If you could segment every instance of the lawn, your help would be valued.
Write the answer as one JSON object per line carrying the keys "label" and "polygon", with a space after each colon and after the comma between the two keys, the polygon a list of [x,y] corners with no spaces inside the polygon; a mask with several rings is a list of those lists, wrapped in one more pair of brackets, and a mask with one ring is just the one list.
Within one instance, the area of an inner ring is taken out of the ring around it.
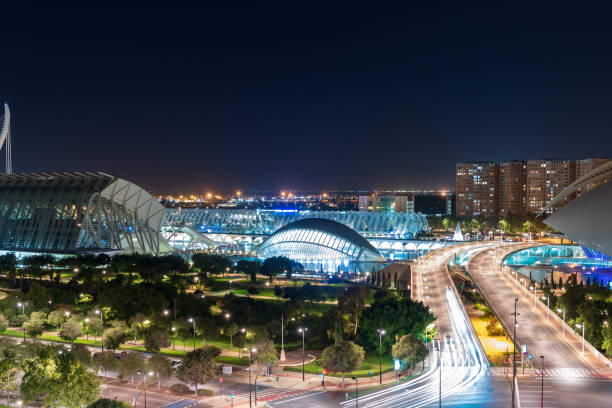
{"label": "lawn", "polygon": [[[367,353],[363,362],[360,368],[352,373],[345,375],[345,377],[349,377],[353,376],[360,377],[366,377],[379,375],[379,358],[377,353]],[[320,364],[320,360],[318,359],[311,363],[305,364],[304,369],[305,372],[311,374],[321,374],[323,370]],[[393,370],[393,361],[390,354],[386,354],[382,356],[382,372],[385,373]],[[284,371],[301,372],[303,367],[301,366],[284,367]],[[341,377],[342,374],[328,373],[327,376]]]}

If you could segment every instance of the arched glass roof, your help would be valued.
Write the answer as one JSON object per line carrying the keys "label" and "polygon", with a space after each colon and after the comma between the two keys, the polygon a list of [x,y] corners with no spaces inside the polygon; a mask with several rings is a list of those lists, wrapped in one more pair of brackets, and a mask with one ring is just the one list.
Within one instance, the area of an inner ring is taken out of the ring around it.
{"label": "arched glass roof", "polygon": [[301,261],[319,261],[328,260],[381,262],[386,259],[362,236],[351,228],[332,220],[320,218],[307,218],[290,223],[279,229],[262,244],[256,255],[261,258],[267,258],[277,256],[284,256],[291,259]]}

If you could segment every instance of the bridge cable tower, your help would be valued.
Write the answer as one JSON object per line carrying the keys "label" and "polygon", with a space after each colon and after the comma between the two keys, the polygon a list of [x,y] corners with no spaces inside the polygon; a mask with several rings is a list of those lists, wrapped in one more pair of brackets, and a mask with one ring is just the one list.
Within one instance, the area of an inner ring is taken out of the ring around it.
{"label": "bridge cable tower", "polygon": [[5,154],[6,174],[12,174],[12,160],[11,143],[10,120],[10,110],[8,104],[4,103],[4,114],[0,116],[0,150],[5,146]]}

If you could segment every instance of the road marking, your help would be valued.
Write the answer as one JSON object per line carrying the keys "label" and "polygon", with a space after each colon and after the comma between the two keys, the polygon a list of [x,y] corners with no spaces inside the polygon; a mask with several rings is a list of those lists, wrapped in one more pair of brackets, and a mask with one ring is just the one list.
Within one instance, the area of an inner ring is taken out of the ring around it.
{"label": "road marking", "polygon": [[298,397],[293,398],[286,400],[278,402],[275,402],[276,405],[281,404],[288,402],[289,402],[303,398],[313,396],[319,394],[327,392],[325,391],[318,391],[320,392],[313,393],[306,395],[302,395]]}

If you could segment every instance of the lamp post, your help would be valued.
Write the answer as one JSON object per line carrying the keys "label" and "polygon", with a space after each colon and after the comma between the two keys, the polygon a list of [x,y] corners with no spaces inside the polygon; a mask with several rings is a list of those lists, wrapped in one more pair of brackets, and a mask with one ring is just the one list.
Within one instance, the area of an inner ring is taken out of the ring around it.
{"label": "lamp post", "polygon": [[305,332],[308,331],[308,328],[299,328],[298,330],[302,335],[302,381],[305,381]]}
{"label": "lamp post", "polygon": [[514,313],[512,314],[514,317],[514,322],[513,345],[513,369],[512,392],[512,407],[515,408],[515,395],[516,373],[516,331],[518,324],[517,317],[521,314],[517,313],[517,308],[518,298],[515,298],[514,307]]}
{"label": "lamp post", "polygon": [[192,322],[193,332],[193,350],[195,351],[196,336],[195,319],[193,318],[189,318],[188,320],[191,324]]}
{"label": "lamp post", "polygon": [[544,355],[540,356],[541,362],[541,408],[543,408],[543,401],[544,383]]}
{"label": "lamp post", "polygon": [[[557,312],[559,313],[563,312],[563,322],[565,323],[565,309],[559,309],[558,307]],[[565,339],[565,324],[564,324],[562,325],[563,331],[563,336]]]}
{"label": "lamp post", "polygon": [[171,328],[172,334],[172,347],[174,351],[175,349],[175,344],[174,340],[176,329],[177,328],[173,327]]}
{"label": "lamp post", "polygon": [[384,329],[378,329],[379,337],[379,384],[382,384],[382,336],[386,333]]}
{"label": "lamp post", "polygon": [[284,347],[284,316],[285,315],[281,314],[281,343],[280,360],[281,362],[286,360],[285,352]]}
{"label": "lamp post", "polygon": [[[22,308],[22,315],[25,315],[25,307],[27,304],[27,302],[19,302],[18,301],[17,306]],[[26,342],[25,327],[23,323],[22,325],[23,339],[23,343],[25,343]]]}
{"label": "lamp post", "polygon": [[98,309],[94,310],[94,311],[96,315],[100,315],[100,317],[102,322],[102,326],[101,345],[101,351],[104,352],[104,315],[101,310]]}
{"label": "lamp post", "polygon": [[[246,328],[243,328],[239,331],[241,331],[244,337],[244,344],[246,344]],[[241,353],[241,349],[239,346],[239,359],[241,358],[240,351]]]}
{"label": "lamp post", "polygon": [[585,337],[585,325],[583,324],[576,324],[575,326],[578,328],[582,328],[582,354],[584,355]]}
{"label": "lamp post", "polygon": [[[248,365],[249,375],[249,407],[252,407],[252,395],[251,376],[251,353],[255,353],[257,350],[254,348],[250,348],[248,349],[249,355]],[[243,350],[247,350],[245,347]]]}
{"label": "lamp post", "polygon": [[86,331],[86,338],[88,341],[88,328],[89,318],[86,318],[84,319]]}

